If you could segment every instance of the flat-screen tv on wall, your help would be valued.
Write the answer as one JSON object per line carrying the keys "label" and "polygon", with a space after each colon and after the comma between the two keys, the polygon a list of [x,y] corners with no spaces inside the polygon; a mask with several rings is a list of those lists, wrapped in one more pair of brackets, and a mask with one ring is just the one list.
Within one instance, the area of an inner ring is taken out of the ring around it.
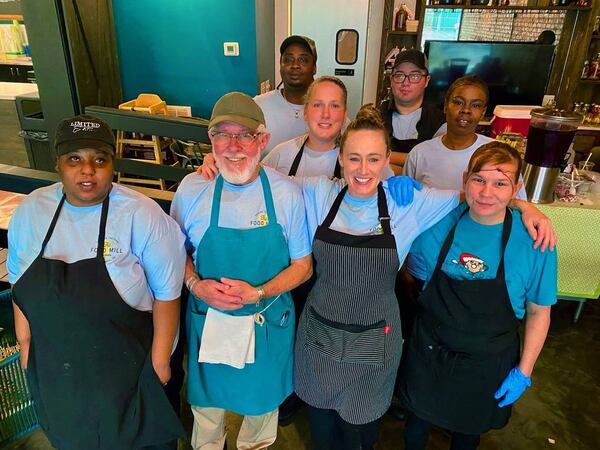
{"label": "flat-screen tv on wall", "polygon": [[426,41],[425,46],[431,79],[426,90],[426,100],[437,105],[443,105],[444,97],[449,85],[458,78],[465,75],[478,75],[489,85],[490,99],[487,110],[486,116],[492,115],[495,106],[499,104],[514,105],[541,105],[546,90],[554,55],[554,45],[547,45],[530,43]]}

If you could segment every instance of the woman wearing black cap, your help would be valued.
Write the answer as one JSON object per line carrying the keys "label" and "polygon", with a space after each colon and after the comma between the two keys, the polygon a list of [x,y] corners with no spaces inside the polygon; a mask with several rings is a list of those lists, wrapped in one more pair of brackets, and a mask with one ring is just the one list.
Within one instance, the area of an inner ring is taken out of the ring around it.
{"label": "woman wearing black cap", "polygon": [[21,364],[25,368],[40,422],[53,446],[61,450],[106,449],[176,448],[176,438],[184,434],[181,426],[161,387],[170,380],[169,360],[178,328],[179,298],[185,263],[184,238],[177,225],[155,202],[127,188],[113,184],[114,135],[108,125],[92,116],[77,116],[60,122],[56,135],[57,169],[61,182],[36,190],[28,196],[16,210],[9,227],[9,250],[7,266],[13,289],[16,334],[21,347]]}

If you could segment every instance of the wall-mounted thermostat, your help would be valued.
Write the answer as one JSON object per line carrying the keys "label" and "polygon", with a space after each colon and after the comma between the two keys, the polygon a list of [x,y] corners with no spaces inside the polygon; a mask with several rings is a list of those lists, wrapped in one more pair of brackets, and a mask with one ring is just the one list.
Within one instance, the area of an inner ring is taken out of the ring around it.
{"label": "wall-mounted thermostat", "polygon": [[239,56],[239,43],[237,42],[224,42],[224,55],[227,56]]}

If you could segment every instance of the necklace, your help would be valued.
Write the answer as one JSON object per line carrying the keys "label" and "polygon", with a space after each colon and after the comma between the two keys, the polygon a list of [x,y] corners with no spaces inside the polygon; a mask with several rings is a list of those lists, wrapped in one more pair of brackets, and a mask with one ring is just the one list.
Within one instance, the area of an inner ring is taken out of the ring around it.
{"label": "necklace", "polygon": [[291,108],[294,113],[294,118],[297,119],[300,117],[304,109],[304,105],[297,105],[287,100],[284,89],[280,91],[287,105]]}

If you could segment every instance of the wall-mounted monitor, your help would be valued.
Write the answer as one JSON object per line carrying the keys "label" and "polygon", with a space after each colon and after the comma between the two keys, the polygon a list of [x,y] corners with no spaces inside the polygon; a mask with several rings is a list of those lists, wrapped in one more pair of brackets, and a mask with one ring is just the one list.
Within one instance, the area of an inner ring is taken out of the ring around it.
{"label": "wall-mounted monitor", "polygon": [[489,85],[490,99],[487,110],[486,116],[492,115],[494,107],[498,104],[513,105],[541,105],[549,78],[554,55],[554,45],[546,45],[531,43],[426,41],[425,46],[431,79],[426,90],[426,100],[437,105],[443,105],[444,96],[450,84],[459,77],[466,75],[478,75]]}

